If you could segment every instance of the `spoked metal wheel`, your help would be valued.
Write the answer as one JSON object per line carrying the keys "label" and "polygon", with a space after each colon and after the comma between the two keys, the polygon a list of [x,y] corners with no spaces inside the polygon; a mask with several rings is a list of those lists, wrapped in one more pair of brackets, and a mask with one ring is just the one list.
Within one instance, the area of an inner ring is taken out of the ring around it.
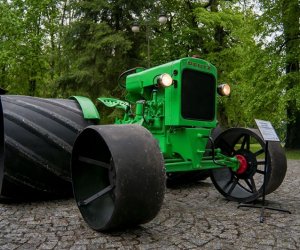
{"label": "spoked metal wheel", "polygon": [[269,142],[267,156],[268,165],[266,177],[264,172],[265,162],[265,143],[258,130],[254,129],[240,128],[233,128],[225,131],[218,136],[215,141],[215,145],[217,148],[221,148],[223,154],[230,156],[236,156],[240,163],[239,169],[235,172],[228,168],[215,169],[211,171],[211,179],[218,191],[230,200],[242,202],[250,202],[255,200],[262,195],[264,179],[265,181],[266,194],[271,193],[279,187],[284,179],[287,167],[286,158],[283,150],[279,142]]}
{"label": "spoked metal wheel", "polygon": [[101,231],[132,226],[148,222],[155,217],[159,211],[163,201],[165,188],[165,171],[162,155],[156,142],[150,133],[143,127],[136,125],[106,125],[102,126],[91,126],[85,129],[78,137],[74,145],[72,156],[71,171],[74,194],[77,204],[84,219],[93,229]]}

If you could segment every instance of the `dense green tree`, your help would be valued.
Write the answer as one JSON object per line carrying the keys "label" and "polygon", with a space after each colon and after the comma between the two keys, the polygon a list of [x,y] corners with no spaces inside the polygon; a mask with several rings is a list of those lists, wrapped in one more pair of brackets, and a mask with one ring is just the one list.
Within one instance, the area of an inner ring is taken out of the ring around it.
{"label": "dense green tree", "polygon": [[[253,58],[251,63],[253,71],[253,81],[248,83],[244,88],[249,89],[250,85],[254,87],[248,97],[245,95],[246,100],[249,100],[248,110],[254,112],[261,109],[261,118],[269,119],[274,122],[277,128],[284,132],[282,138],[286,140],[286,148],[300,148],[300,111],[299,100],[300,80],[299,69],[300,47],[299,20],[300,16],[299,4],[297,0],[291,1],[278,0],[274,1],[269,1],[259,0],[261,13],[257,20],[258,25],[256,34],[257,44],[260,48],[260,52],[252,54]],[[256,67],[253,66],[256,62]]]}
{"label": "dense green tree", "polygon": [[14,51],[16,47],[17,41],[19,38],[21,29],[17,15],[17,13],[11,9],[7,1],[2,1],[0,4],[0,40],[1,44],[0,49],[0,69],[1,69],[0,73],[1,87],[7,88],[9,82],[10,72],[10,68],[15,66],[11,66],[15,60],[14,59]]}
{"label": "dense green tree", "polygon": [[[198,54],[202,58],[212,62],[218,69],[219,82],[228,82],[232,88],[232,95],[228,98],[219,98],[219,119],[224,126],[254,126],[254,118],[266,119],[271,121],[283,137],[287,133],[286,148],[300,148],[300,135],[299,32],[299,6],[298,1],[271,0],[242,1],[234,0],[155,0],[140,2],[136,1],[114,0],[110,1],[102,0],[0,0],[0,76],[1,86],[8,89],[11,93],[57,97],[65,97],[76,94],[88,95],[93,98],[101,95],[121,97],[122,91],[116,87],[118,75],[124,70],[137,66],[154,66],[179,58]],[[168,21],[165,26],[158,23],[157,18],[163,12],[168,15]],[[134,22],[140,23],[140,33],[133,33],[130,28]],[[148,40],[150,51],[150,58],[148,58]]]}
{"label": "dense green tree", "polygon": [[282,19],[283,29],[284,43],[280,44],[280,49],[285,47],[285,67],[286,75],[283,80],[286,84],[287,98],[287,119],[288,117],[287,129],[286,148],[295,148],[300,149],[300,74],[299,70],[300,56],[300,26],[299,22],[300,18],[300,11],[299,2],[296,0],[290,1],[282,1]]}
{"label": "dense green tree", "polygon": [[131,26],[134,20],[134,16],[142,15],[150,5],[151,0],[143,4],[139,4],[135,1],[111,1],[96,0],[92,1],[75,1],[72,6],[74,13],[74,20],[67,29],[64,42],[64,50],[67,55],[65,63],[66,72],[58,81],[60,89],[64,89],[64,94],[76,91],[76,93],[85,93],[95,97],[101,95],[110,95],[112,91],[116,88],[118,75],[127,68],[135,66],[139,61],[139,45],[137,43],[140,39],[136,39],[131,31]]}
{"label": "dense green tree", "polygon": [[1,41],[0,60],[0,64],[2,69],[1,80],[1,85],[6,88],[12,93],[32,95],[48,95],[49,86],[45,87],[50,83],[49,79],[54,79],[54,64],[56,59],[55,54],[56,54],[57,18],[59,11],[57,7],[57,1],[49,0],[44,0],[40,1],[30,0],[22,1],[17,0],[13,1],[0,1],[1,15],[0,37]]}
{"label": "dense green tree", "polygon": [[[191,56],[197,54],[202,58],[211,62],[218,68],[219,74],[219,82],[229,82],[233,89],[233,95],[229,98],[224,98],[220,99],[219,112],[219,120],[223,126],[245,126],[250,123],[254,122],[252,114],[250,120],[247,112],[248,106],[241,108],[241,103],[245,102],[241,93],[245,93],[241,83],[249,83],[247,75],[241,74],[242,69],[246,67],[251,55],[261,49],[255,45],[255,16],[251,9],[245,8],[236,1],[219,1],[215,0],[203,1],[174,1],[161,1],[169,14],[169,21],[166,28],[161,28],[161,32],[157,32],[155,38],[154,50],[156,51],[153,56],[157,64],[162,62],[162,59],[166,61],[185,56]],[[163,47],[163,50],[159,49]]]}

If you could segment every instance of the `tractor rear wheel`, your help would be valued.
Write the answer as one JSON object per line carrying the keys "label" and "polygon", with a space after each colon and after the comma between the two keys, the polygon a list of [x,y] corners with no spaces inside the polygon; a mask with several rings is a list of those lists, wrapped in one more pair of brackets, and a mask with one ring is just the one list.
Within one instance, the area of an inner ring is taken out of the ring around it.
{"label": "tractor rear wheel", "polygon": [[73,149],[71,167],[73,189],[75,198],[80,211],[83,217],[90,227],[96,230],[101,231],[133,226],[148,222],[156,216],[160,209],[163,201],[165,188],[165,173],[163,157],[155,140],[147,129],[137,125],[105,125],[101,126],[91,126],[82,131],[76,140]]}
{"label": "tractor rear wheel", "polygon": [[268,145],[267,159],[269,163],[267,169],[266,178],[264,178],[265,152],[265,142],[257,129],[237,128],[232,128],[225,131],[218,136],[215,141],[215,147],[221,149],[223,154],[231,157],[236,156],[240,162],[240,168],[235,172],[226,167],[218,169],[213,169],[211,172],[211,179],[218,191],[228,199],[240,202],[251,202],[259,198],[262,195],[264,179],[265,181],[266,194],[272,193],[274,191],[280,186],[285,176],[287,168],[287,164],[284,151],[279,142],[269,142]]}

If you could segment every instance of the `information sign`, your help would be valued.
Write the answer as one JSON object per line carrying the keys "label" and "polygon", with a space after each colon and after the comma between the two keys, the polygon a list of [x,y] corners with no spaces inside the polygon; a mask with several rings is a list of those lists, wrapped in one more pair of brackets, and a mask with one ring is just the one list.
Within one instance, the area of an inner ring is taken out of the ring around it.
{"label": "information sign", "polygon": [[280,140],[277,135],[276,132],[273,127],[270,121],[267,121],[255,119],[255,121],[260,132],[262,136],[265,141],[280,141]]}

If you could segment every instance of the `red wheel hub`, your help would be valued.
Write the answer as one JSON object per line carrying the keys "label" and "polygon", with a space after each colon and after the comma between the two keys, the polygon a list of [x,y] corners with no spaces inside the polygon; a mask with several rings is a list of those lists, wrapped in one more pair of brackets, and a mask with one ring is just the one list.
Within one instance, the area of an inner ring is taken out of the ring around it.
{"label": "red wheel hub", "polygon": [[245,173],[246,169],[247,171],[248,165],[246,158],[242,155],[236,155],[237,160],[238,158],[239,163],[239,167],[237,171],[237,174],[241,174]]}

